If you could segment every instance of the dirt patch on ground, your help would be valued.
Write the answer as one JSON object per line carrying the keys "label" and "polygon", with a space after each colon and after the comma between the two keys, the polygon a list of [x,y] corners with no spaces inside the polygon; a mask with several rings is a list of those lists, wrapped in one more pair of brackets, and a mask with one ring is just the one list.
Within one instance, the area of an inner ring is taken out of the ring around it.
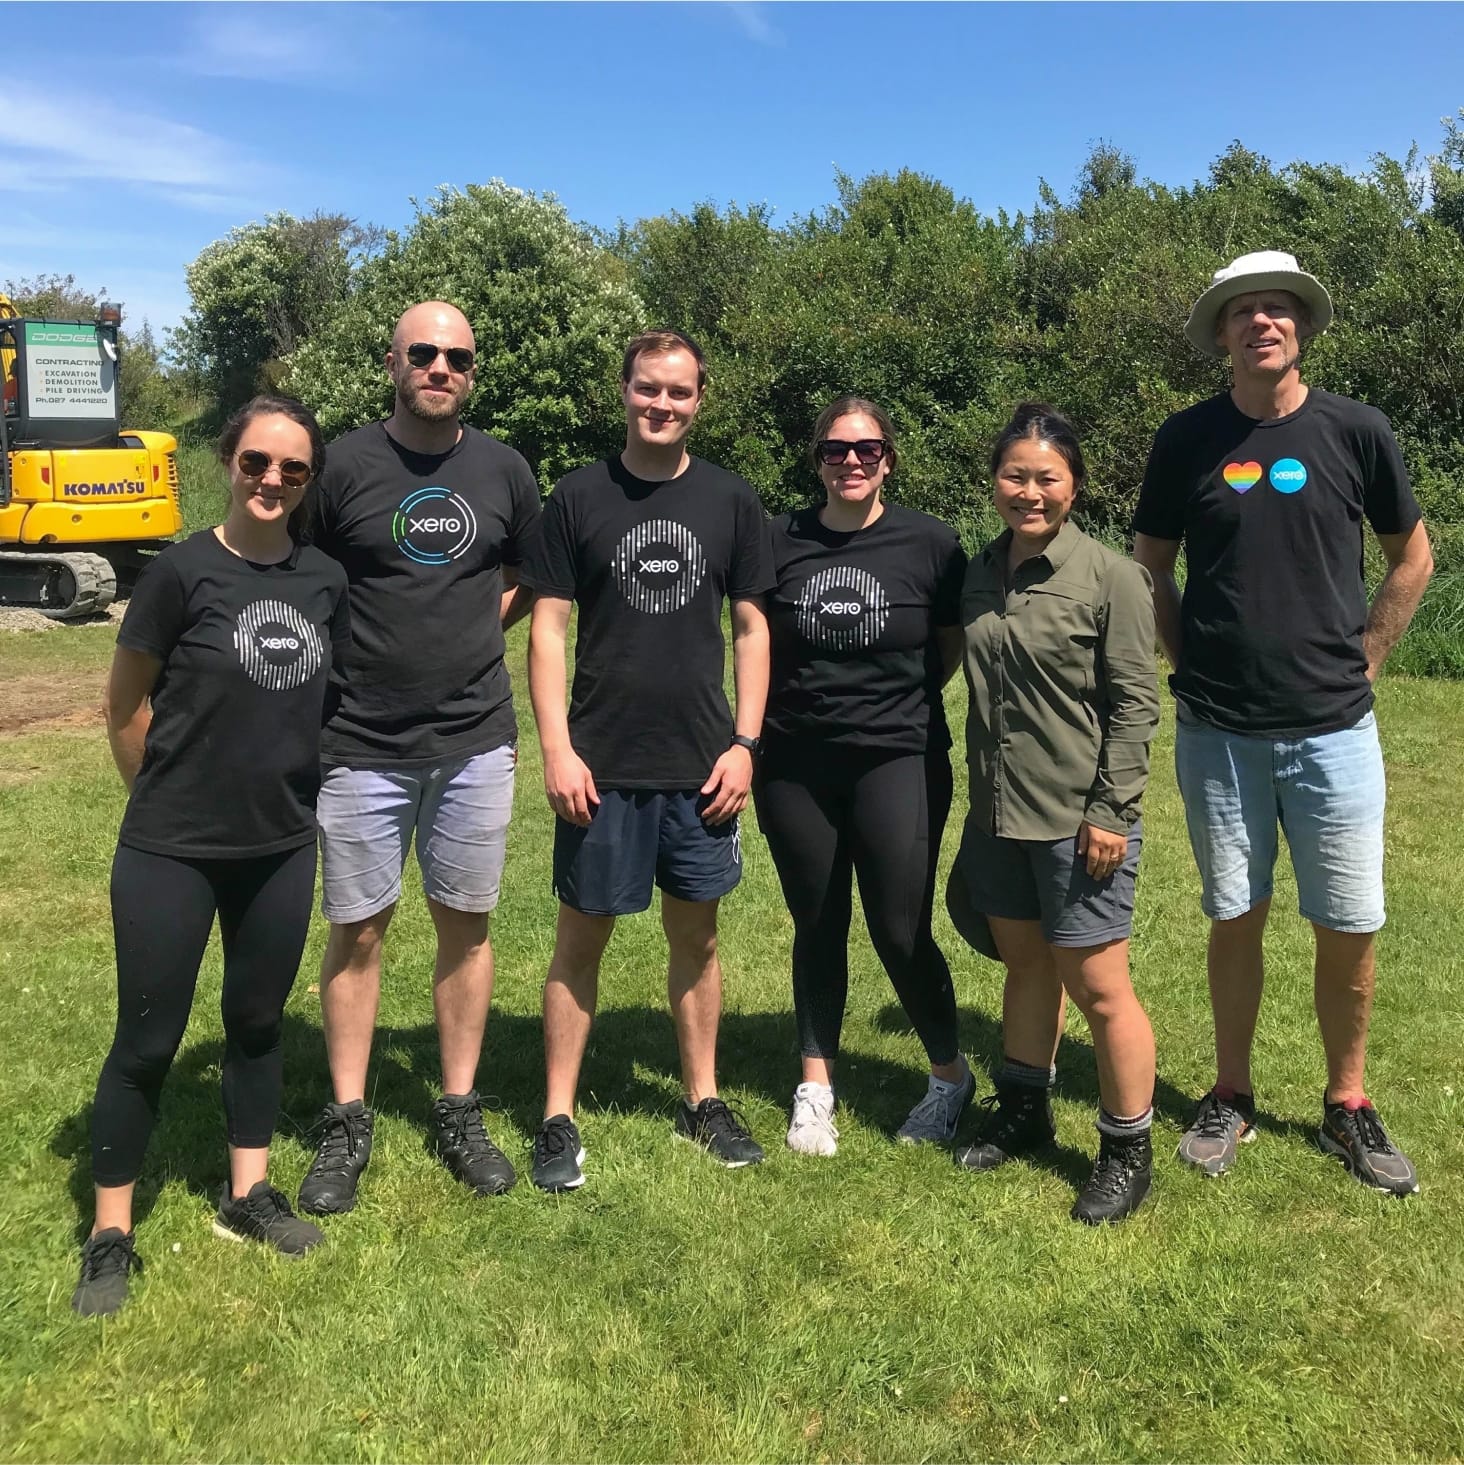
{"label": "dirt patch on ground", "polygon": [[45,675],[26,675],[0,680],[0,734],[21,731],[33,732],[51,729],[102,728],[100,679],[95,669],[73,674],[52,672]]}

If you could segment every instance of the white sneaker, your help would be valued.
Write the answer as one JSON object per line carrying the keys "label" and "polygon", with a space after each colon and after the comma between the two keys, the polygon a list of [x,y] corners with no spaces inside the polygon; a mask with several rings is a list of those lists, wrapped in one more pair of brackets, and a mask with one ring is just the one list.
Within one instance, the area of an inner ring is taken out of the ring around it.
{"label": "white sneaker", "polygon": [[974,1094],[974,1075],[968,1065],[964,1079],[959,1083],[951,1083],[930,1075],[926,1094],[911,1111],[897,1133],[897,1138],[904,1143],[949,1143],[954,1140],[960,1121]]}
{"label": "white sneaker", "polygon": [[836,1154],[838,1131],[833,1122],[834,1093],[831,1087],[815,1083],[801,1083],[795,1090],[790,1124],[787,1134],[787,1146],[798,1153],[816,1156],[831,1156]]}

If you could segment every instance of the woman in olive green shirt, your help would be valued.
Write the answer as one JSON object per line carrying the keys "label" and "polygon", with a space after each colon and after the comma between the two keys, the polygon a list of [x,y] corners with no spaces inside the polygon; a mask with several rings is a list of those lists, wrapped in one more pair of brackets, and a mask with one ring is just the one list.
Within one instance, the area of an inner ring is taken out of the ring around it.
{"label": "woman in olive green shirt", "polygon": [[1055,1131],[1049,1097],[1066,990],[1089,1020],[1100,1076],[1100,1157],[1072,1212],[1087,1224],[1120,1220],[1140,1204],[1150,1189],[1154,1044],[1151,1028],[1129,980],[1128,944],[1141,839],[1140,806],[1159,708],[1152,599],[1145,571],[1086,536],[1068,518],[1087,477],[1080,445],[1069,421],[1045,404],[1023,403],[999,438],[991,459],[997,511],[1008,527],[969,566],[961,597],[971,702],[967,728],[970,807],[949,891],[953,914],[980,946],[987,929],[1006,971],[1003,1011],[1004,1062],[978,1134],[956,1157],[968,1170],[984,1171],[1053,1143]]}

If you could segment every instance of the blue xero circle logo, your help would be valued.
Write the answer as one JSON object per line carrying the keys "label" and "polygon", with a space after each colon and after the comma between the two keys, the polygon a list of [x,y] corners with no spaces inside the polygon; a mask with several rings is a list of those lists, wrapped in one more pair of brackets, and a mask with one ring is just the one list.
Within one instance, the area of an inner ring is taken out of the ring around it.
{"label": "blue xero circle logo", "polygon": [[1308,472],[1304,464],[1293,458],[1284,458],[1273,464],[1269,472],[1270,482],[1277,491],[1286,494],[1296,493],[1302,489],[1308,480]]}
{"label": "blue xero circle logo", "polygon": [[445,564],[462,556],[475,540],[477,526],[473,511],[462,497],[445,487],[433,486],[414,491],[405,498],[394,515],[392,526],[393,539],[402,552],[417,562],[432,565]]}

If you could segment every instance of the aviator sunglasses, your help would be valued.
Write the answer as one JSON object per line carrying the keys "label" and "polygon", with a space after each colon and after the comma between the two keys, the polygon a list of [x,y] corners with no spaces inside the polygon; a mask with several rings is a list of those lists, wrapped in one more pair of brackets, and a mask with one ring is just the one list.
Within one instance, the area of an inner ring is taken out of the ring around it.
{"label": "aviator sunglasses", "polygon": [[456,373],[465,374],[474,367],[475,355],[471,349],[463,347],[443,347],[427,342],[413,342],[406,347],[405,356],[413,368],[424,369],[434,364],[439,354],[445,358],[450,368]]}
{"label": "aviator sunglasses", "polygon": [[308,483],[313,475],[312,466],[308,463],[294,458],[284,459],[276,464],[266,453],[256,450],[245,450],[238,453],[236,460],[240,471],[245,477],[255,481],[262,478],[272,466],[277,466],[282,484],[292,487],[300,487]]}
{"label": "aviator sunglasses", "polygon": [[875,465],[885,456],[891,446],[885,439],[869,439],[854,441],[824,439],[815,444],[815,455],[819,463],[825,466],[835,466],[844,462],[850,450],[854,452],[860,466],[869,467]]}

